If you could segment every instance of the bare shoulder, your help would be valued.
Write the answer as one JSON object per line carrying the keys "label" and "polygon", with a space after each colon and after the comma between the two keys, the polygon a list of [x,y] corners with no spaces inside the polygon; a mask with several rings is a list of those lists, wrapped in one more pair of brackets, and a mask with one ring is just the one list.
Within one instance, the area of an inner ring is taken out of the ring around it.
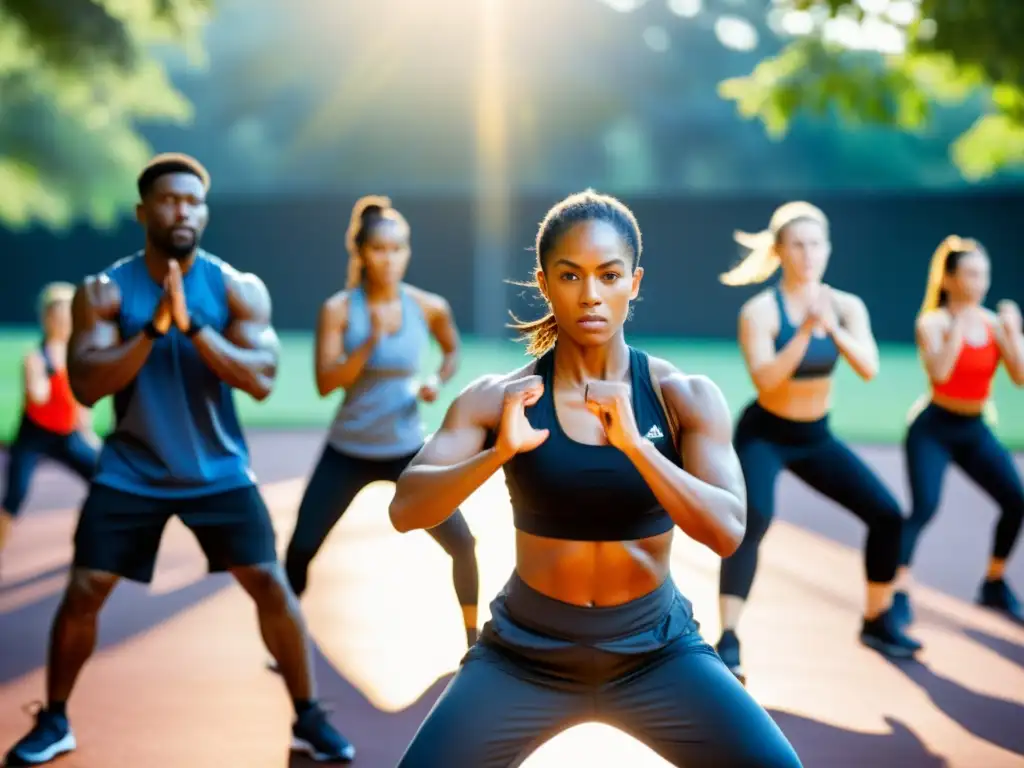
{"label": "bare shoulder", "polygon": [[486,374],[472,381],[457,395],[448,413],[455,416],[458,421],[471,423],[488,428],[496,427],[500,419],[506,390],[509,384],[528,376],[533,375],[536,361],[531,361],[519,369],[505,374]]}
{"label": "bare shoulder", "polygon": [[774,297],[774,288],[766,288],[748,299],[741,307],[739,317],[742,324],[751,325],[769,330],[778,327],[779,321],[777,303]]}
{"label": "bare shoulder", "polygon": [[671,409],[683,429],[699,429],[710,424],[716,424],[724,422],[727,429],[731,429],[731,418],[727,403],[721,389],[706,375],[683,373],[667,361],[651,357],[652,381],[660,391],[667,407]]}
{"label": "bare shoulder", "polygon": [[428,318],[433,318],[445,316],[452,314],[449,302],[442,296],[408,284],[403,284],[408,293],[417,303]]}
{"label": "bare shoulder", "polygon": [[774,288],[769,287],[760,291],[745,301],[741,307],[740,311],[740,315],[757,319],[771,313],[775,306],[774,293]]}
{"label": "bare shoulder", "polygon": [[948,311],[942,307],[925,313],[918,318],[916,325],[919,331],[927,333],[944,332],[948,330],[951,324],[952,318]]}
{"label": "bare shoulder", "polygon": [[229,306],[234,316],[239,319],[269,321],[271,314],[272,304],[270,294],[263,280],[254,273],[241,271],[225,265],[223,271],[228,297]]}
{"label": "bare shoulder", "polygon": [[843,314],[854,313],[867,313],[867,307],[863,300],[855,294],[829,286],[833,299],[838,310]]}
{"label": "bare shoulder", "polygon": [[990,326],[997,327],[1001,325],[1001,321],[998,314],[994,311],[982,306],[981,310],[984,317]]}
{"label": "bare shoulder", "polygon": [[681,375],[679,369],[671,362],[663,358],[649,355],[648,360],[652,379],[652,383],[658,384],[663,380],[677,374]]}
{"label": "bare shoulder", "polygon": [[39,349],[34,348],[27,351],[23,357],[23,363],[26,369],[32,371],[42,371],[45,367],[45,361]]}
{"label": "bare shoulder", "polygon": [[338,291],[327,298],[323,303],[320,311],[322,319],[330,321],[333,323],[342,323],[347,317],[350,293],[347,289]]}

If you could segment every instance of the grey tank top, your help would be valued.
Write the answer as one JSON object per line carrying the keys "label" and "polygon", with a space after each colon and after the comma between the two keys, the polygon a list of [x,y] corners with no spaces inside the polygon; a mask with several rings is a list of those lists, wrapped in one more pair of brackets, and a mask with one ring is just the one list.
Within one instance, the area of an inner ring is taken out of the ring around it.
{"label": "grey tank top", "polygon": [[[425,437],[418,406],[417,381],[421,356],[429,341],[429,332],[426,319],[419,305],[403,286],[400,291],[402,317],[401,326],[395,334],[381,337],[357,380],[347,391],[328,433],[328,444],[339,452],[356,457],[374,459],[391,459],[415,453],[423,444]],[[351,351],[362,345],[370,335],[369,309],[363,288],[355,288],[349,295],[347,327],[343,336],[344,350]]]}

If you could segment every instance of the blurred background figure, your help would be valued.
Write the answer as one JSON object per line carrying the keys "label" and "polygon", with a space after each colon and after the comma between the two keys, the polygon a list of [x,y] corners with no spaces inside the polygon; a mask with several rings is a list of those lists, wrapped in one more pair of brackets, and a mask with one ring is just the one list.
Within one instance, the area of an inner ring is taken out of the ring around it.
{"label": "blurred background figure", "polygon": [[7,543],[14,520],[22,509],[39,461],[44,458],[56,461],[87,482],[95,472],[100,441],[93,430],[90,411],[79,404],[72,392],[67,373],[67,350],[72,328],[71,306],[75,288],[71,283],[55,282],[45,286],[38,297],[38,312],[42,337],[38,346],[23,356],[23,406],[19,425],[8,453],[3,495],[0,504],[0,556]]}
{"label": "blurred background figure", "polygon": [[[425,292],[403,281],[411,254],[409,224],[386,197],[370,196],[359,199],[354,207],[346,237],[349,265],[346,288],[328,298],[322,306],[316,330],[315,370],[318,393],[323,397],[342,389],[346,395],[329,429],[327,440],[299,506],[295,530],[287,549],[285,568],[294,593],[301,597],[306,590],[311,562],[358,493],[373,482],[394,482],[422,447],[425,437],[418,401],[432,403],[458,370],[459,334],[446,299],[436,294]],[[462,614],[468,648],[477,640],[478,573],[474,539],[462,513],[457,509],[448,519],[427,531],[452,559],[452,579]],[[419,381],[420,362],[432,338],[438,343],[443,356],[439,370]]]}
{"label": "blurred background figure", "polygon": [[1001,362],[1015,385],[1024,387],[1024,339],[1020,307],[1008,298],[999,302],[996,313],[982,306],[991,287],[991,262],[984,248],[974,241],[953,236],[945,238],[933,255],[916,331],[919,353],[931,387],[930,400],[911,422],[903,444],[913,507],[904,533],[900,559],[902,583],[894,604],[900,623],[909,624],[913,618],[907,588],[911,564],[917,541],[939,506],[944,477],[951,462],[957,464],[999,507],[999,518],[994,533],[988,566],[976,598],[981,605],[1002,612],[1024,625],[1024,610],[1006,579],[1006,564],[1019,538],[1024,517],[1024,486],[1011,453],[1002,445],[984,419],[986,409],[991,407],[992,382]]}
{"label": "blurred background figure", "polygon": [[880,360],[867,308],[859,297],[822,282],[832,251],[828,221],[823,211],[806,202],[789,202],[773,212],[768,229],[754,235],[739,232],[736,239],[751,252],[721,278],[724,284],[737,286],[761,283],[779,270],[779,282],[748,300],[740,310],[738,343],[758,395],[739,418],[734,439],[747,485],[747,529],[740,548],[722,563],[720,582],[720,608],[723,632],[716,649],[731,670],[743,681],[737,627],[757,571],[759,546],[774,517],[777,478],[784,469],[857,516],[867,527],[864,557],[867,584],[860,641],[888,656],[906,658],[920,650],[921,644],[904,634],[891,611],[903,519],[898,502],[872,471],[829,430],[833,371],[842,357],[865,382],[876,378]]}

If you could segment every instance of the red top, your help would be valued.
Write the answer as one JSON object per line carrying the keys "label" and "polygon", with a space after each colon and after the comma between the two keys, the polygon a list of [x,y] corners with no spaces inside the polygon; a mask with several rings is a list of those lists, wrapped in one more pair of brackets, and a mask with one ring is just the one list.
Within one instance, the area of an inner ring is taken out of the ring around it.
{"label": "red top", "polygon": [[62,435],[68,435],[76,430],[78,422],[78,408],[80,407],[72,393],[66,369],[56,370],[52,367],[47,355],[43,352],[49,378],[50,396],[44,404],[35,403],[26,396],[25,401],[25,413],[28,418],[39,426],[51,432]]}
{"label": "red top", "polygon": [[946,383],[933,385],[933,391],[938,394],[957,399],[971,401],[984,401],[988,399],[992,382],[1000,360],[1000,352],[990,328],[987,342],[981,346],[973,346],[963,343],[951,373]]}

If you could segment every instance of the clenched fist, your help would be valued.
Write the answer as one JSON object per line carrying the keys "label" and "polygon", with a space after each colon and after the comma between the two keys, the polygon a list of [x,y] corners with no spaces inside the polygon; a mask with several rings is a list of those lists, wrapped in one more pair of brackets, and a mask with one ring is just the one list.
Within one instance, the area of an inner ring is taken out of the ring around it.
{"label": "clenched fist", "polygon": [[587,409],[599,418],[604,429],[609,444],[624,452],[640,443],[641,439],[632,406],[630,386],[623,382],[595,381],[587,384],[584,397]]}
{"label": "clenched fist", "polygon": [[1022,316],[1020,308],[1014,301],[1003,299],[997,305],[997,310],[998,316],[1006,332],[1014,336],[1022,334]]}
{"label": "clenched fist", "polygon": [[816,298],[807,311],[805,322],[815,334],[828,335],[833,333],[838,323],[831,290],[828,286],[822,285]]}
{"label": "clenched fist", "polygon": [[431,403],[435,402],[440,392],[441,384],[439,377],[433,374],[420,384],[417,393],[418,399],[427,403]]}
{"label": "clenched fist", "polygon": [[495,447],[500,455],[508,457],[535,449],[549,437],[549,429],[537,430],[530,423],[525,414],[525,408],[534,405],[540,398],[544,390],[543,379],[537,375],[530,375],[507,384],[505,388],[504,399]]}

